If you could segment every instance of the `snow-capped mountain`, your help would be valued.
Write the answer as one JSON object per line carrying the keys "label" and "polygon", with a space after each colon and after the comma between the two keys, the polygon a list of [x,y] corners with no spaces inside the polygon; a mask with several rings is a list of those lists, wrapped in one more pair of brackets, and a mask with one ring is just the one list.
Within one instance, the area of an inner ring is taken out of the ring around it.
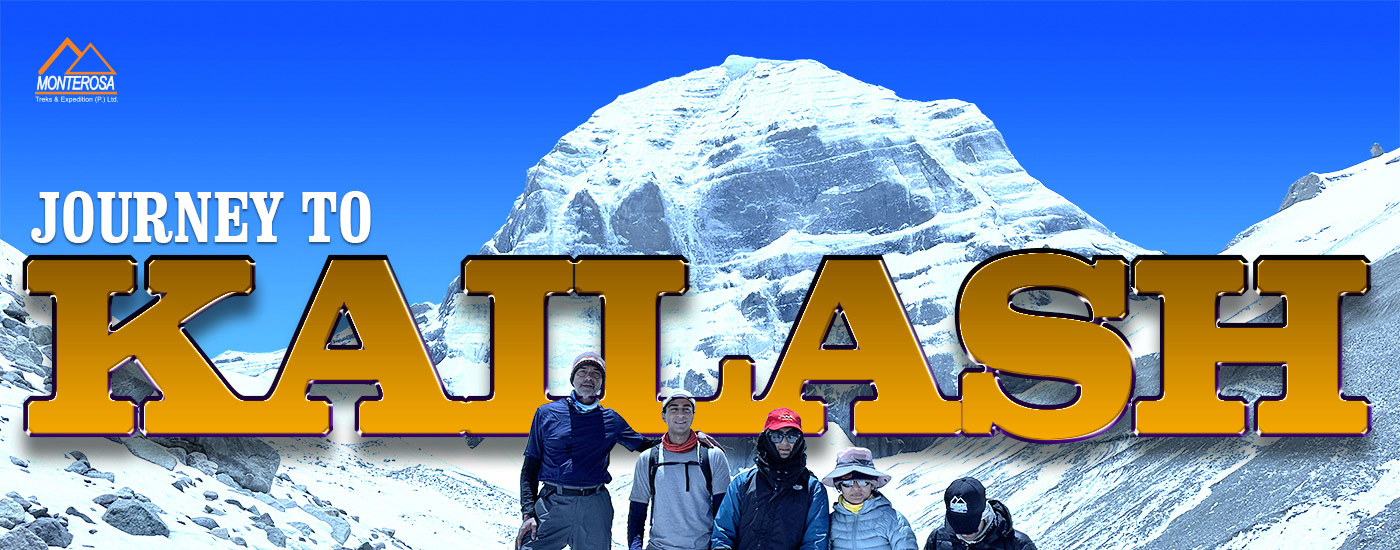
{"label": "snow-capped mountain", "polygon": [[[666,384],[712,395],[719,358],[732,353],[754,357],[762,374],[770,371],[823,254],[883,254],[944,393],[954,393],[962,355],[953,336],[951,312],[959,283],[980,260],[1013,249],[1053,247],[1085,255],[1136,255],[1146,251],[1119,238],[1086,213],[1028,175],[1011,154],[998,130],[973,104],[955,100],[924,102],[907,100],[812,61],[770,61],[735,56],[718,66],[669,79],[619,97],[566,136],[527,174],[526,187],[503,226],[482,249],[483,254],[681,254],[689,260],[691,289],[686,296],[663,299],[661,360]],[[462,296],[454,284],[437,316],[446,331],[428,339],[447,361],[438,367],[466,393],[484,392],[486,347],[480,338],[462,339],[483,330],[485,315],[485,302]],[[597,328],[551,334],[554,389],[562,392],[567,358],[597,343]],[[562,320],[596,321],[596,300],[580,299],[555,313]]]}

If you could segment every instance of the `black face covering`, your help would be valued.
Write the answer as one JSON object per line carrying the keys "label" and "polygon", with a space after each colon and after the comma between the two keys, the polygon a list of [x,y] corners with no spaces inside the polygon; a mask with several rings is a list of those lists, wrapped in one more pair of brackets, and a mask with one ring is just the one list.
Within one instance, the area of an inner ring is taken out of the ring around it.
{"label": "black face covering", "polygon": [[808,472],[806,467],[805,438],[799,439],[786,459],[782,459],[775,445],[769,437],[769,431],[765,431],[758,436],[756,464],[760,474],[767,478],[779,487],[791,484],[805,484]]}

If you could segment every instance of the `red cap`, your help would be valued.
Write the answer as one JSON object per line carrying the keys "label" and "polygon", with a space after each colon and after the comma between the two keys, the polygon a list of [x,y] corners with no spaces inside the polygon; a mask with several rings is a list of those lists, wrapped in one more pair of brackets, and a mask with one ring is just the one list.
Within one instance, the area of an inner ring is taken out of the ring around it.
{"label": "red cap", "polygon": [[765,430],[778,430],[789,427],[797,428],[798,430],[802,429],[800,416],[789,408],[779,408],[770,412],[765,423]]}

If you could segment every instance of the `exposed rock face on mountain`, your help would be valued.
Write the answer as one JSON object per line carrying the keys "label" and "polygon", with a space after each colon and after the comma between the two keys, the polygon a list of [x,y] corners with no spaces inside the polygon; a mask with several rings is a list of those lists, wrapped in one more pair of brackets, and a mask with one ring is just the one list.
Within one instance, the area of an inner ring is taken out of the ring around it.
{"label": "exposed rock face on mountain", "polygon": [[[681,254],[691,263],[688,296],[663,299],[662,371],[667,383],[704,395],[714,393],[718,358],[732,354],[753,356],[763,374],[771,369],[823,255],[882,254],[945,393],[953,393],[961,354],[951,333],[954,296],[962,279],[980,260],[1013,249],[1054,247],[1085,255],[1135,255],[1145,251],[1120,239],[1087,214],[1030,177],[1011,154],[998,130],[973,104],[955,100],[924,102],[901,99],[888,89],[860,82],[813,61],[775,61],[732,57],[722,65],[663,81],[620,97],[566,136],[527,174],[526,187],[503,226],[482,249],[483,254]],[[478,335],[486,318],[485,301],[462,296],[454,283],[426,334],[450,386],[463,394],[481,391],[487,348]],[[551,335],[553,368],[559,371],[568,356],[598,337],[597,327]],[[558,317],[596,322],[598,311],[586,299],[559,299]],[[561,374],[550,389],[566,393]]]}

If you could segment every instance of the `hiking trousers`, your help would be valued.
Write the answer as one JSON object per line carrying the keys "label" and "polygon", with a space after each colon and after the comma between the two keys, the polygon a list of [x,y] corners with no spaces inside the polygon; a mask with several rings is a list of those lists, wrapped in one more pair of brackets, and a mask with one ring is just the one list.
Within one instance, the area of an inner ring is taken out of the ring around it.
{"label": "hiking trousers", "polygon": [[611,531],[613,520],[613,510],[610,496],[605,487],[587,496],[562,495],[547,488],[536,501],[534,510],[538,523],[537,538],[524,544],[522,550],[561,550],[566,544],[573,550],[608,550],[611,546]]}

